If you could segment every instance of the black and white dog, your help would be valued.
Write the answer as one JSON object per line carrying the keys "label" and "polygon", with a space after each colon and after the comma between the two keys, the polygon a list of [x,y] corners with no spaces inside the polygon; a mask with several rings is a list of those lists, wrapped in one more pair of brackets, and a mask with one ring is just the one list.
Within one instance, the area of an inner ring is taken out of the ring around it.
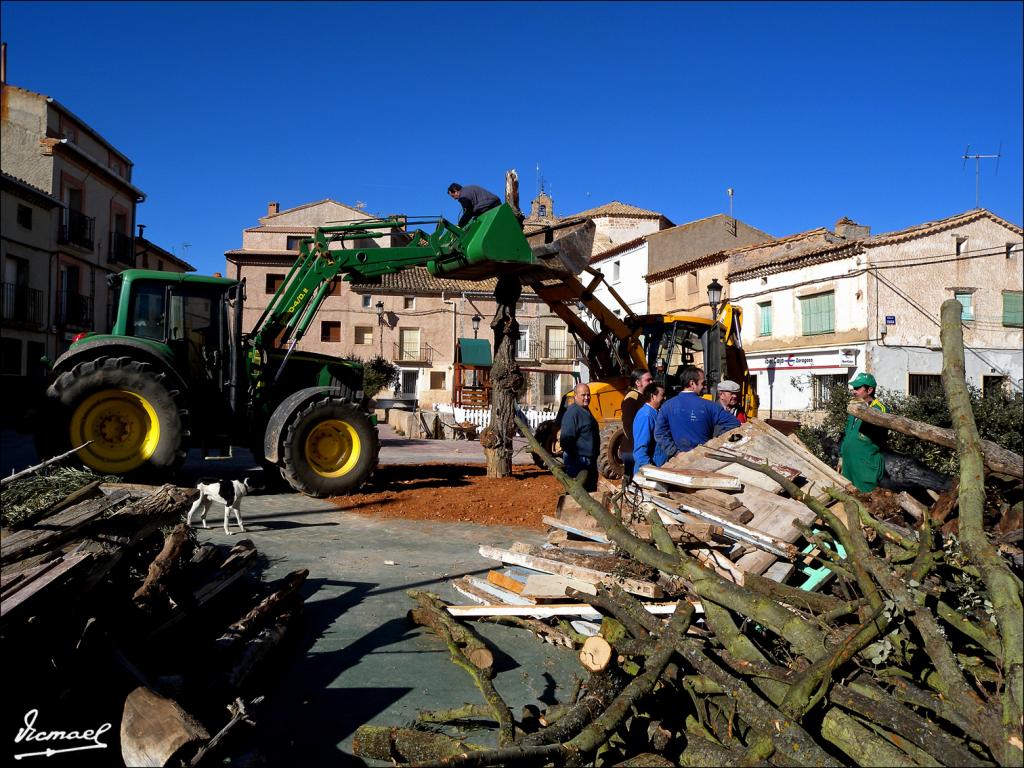
{"label": "black and white dog", "polygon": [[224,530],[227,535],[231,535],[229,528],[229,516],[232,511],[241,532],[245,530],[240,517],[240,505],[242,499],[257,487],[248,477],[244,481],[232,480],[213,481],[205,483],[201,482],[196,487],[200,494],[189,511],[186,524],[190,526],[194,513],[201,508],[200,518],[204,528],[208,528],[206,521],[207,513],[212,502],[224,504]]}

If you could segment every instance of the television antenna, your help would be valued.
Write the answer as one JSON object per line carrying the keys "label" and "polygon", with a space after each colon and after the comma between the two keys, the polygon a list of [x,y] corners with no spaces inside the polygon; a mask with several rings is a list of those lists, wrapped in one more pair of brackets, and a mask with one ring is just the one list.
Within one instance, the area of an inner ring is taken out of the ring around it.
{"label": "television antenna", "polygon": [[976,166],[976,208],[980,208],[980,159],[996,159],[996,164],[995,175],[998,175],[999,160],[1001,156],[1001,143],[1000,141],[999,150],[996,155],[986,154],[970,154],[970,146],[969,143],[962,158],[964,162],[962,168],[965,169],[967,159],[974,159]]}
{"label": "television antenna", "polygon": [[184,254],[184,259],[187,260],[188,258],[188,249],[193,245],[188,242],[182,242],[182,247]]}

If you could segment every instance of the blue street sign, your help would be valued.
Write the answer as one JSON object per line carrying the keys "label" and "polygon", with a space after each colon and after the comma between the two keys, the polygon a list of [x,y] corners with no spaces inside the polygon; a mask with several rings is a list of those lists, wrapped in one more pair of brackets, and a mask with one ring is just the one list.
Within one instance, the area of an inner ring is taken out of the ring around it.
{"label": "blue street sign", "polygon": [[896,325],[896,317],[892,315],[886,315],[885,318],[885,325]]}

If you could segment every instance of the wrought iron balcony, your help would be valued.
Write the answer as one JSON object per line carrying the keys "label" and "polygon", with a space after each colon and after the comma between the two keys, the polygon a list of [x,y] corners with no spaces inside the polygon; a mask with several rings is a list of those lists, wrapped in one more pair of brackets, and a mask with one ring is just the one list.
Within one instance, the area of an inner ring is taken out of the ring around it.
{"label": "wrought iron balcony", "polygon": [[58,241],[62,244],[70,244],[91,250],[94,246],[94,235],[95,219],[84,214],[80,211],[65,208],[62,213],[58,234]]}
{"label": "wrought iron balcony", "polygon": [[57,292],[57,303],[56,322],[59,327],[75,327],[83,329],[91,328],[93,323],[93,297],[80,294],[78,292],[65,290]]}
{"label": "wrought iron balcony", "polygon": [[2,292],[0,292],[0,319],[6,323],[23,324],[33,326],[44,326],[43,294],[42,290],[32,289],[27,286],[14,283],[2,283]]}
{"label": "wrought iron balcony", "polygon": [[568,360],[575,360],[577,355],[576,346],[575,341],[571,340],[558,341],[550,340],[544,349],[542,355],[543,359]]}
{"label": "wrought iron balcony", "polygon": [[108,262],[122,264],[129,267],[136,267],[136,257],[133,246],[133,238],[122,233],[112,231],[109,233],[108,248]]}
{"label": "wrought iron balcony", "polygon": [[433,354],[435,350],[429,344],[419,344],[417,345],[394,343],[394,361],[399,363],[432,365]]}

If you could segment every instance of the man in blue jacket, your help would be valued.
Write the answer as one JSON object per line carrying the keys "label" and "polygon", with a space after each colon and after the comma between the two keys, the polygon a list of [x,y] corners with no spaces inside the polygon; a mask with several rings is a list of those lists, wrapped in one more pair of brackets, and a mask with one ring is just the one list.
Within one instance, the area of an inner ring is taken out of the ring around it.
{"label": "man in blue jacket", "polygon": [[579,480],[587,491],[595,491],[597,487],[597,471],[596,466],[600,445],[600,431],[596,420],[589,410],[591,394],[588,384],[581,383],[576,385],[574,393],[574,402],[564,412],[561,423],[559,440],[563,451],[565,470],[570,477],[576,477],[582,472],[586,474]]}
{"label": "man in blue jacket", "polygon": [[652,464],[656,467],[660,466],[666,461],[667,457],[661,447],[657,445],[654,434],[658,412],[664,400],[664,386],[657,382],[651,382],[644,387],[640,397],[642,404],[633,422],[633,439],[634,443],[633,454],[635,461],[634,471],[639,471],[643,466]]}
{"label": "man in blue jacket", "polygon": [[713,437],[740,426],[739,421],[718,403],[706,400],[700,397],[704,390],[705,376],[701,369],[693,365],[684,367],[680,374],[681,393],[666,401],[659,412],[655,429],[655,439],[668,458],[679,452],[685,452],[705,443]]}

